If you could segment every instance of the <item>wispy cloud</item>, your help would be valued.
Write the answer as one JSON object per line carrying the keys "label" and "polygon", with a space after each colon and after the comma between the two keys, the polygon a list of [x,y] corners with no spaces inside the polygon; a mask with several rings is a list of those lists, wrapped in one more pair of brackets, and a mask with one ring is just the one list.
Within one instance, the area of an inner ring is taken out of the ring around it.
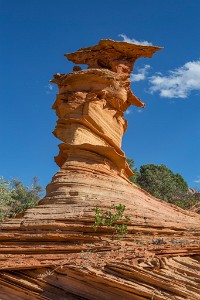
{"label": "wispy cloud", "polygon": [[178,68],[172,71],[169,71],[167,76],[164,76],[161,72],[149,78],[150,86],[151,84],[150,91],[152,94],[158,91],[160,97],[171,98],[187,98],[193,90],[200,91],[200,60],[195,61],[191,61]]}
{"label": "wispy cloud", "polygon": [[194,180],[194,182],[199,184],[200,182],[200,177],[199,175],[197,180]]}
{"label": "wispy cloud", "polygon": [[148,74],[148,70],[150,69],[150,65],[146,65],[142,68],[140,68],[139,67],[138,72],[137,74],[131,74],[130,78],[131,82],[136,82],[140,81],[145,80]]}
{"label": "wispy cloud", "polygon": [[49,84],[45,86],[46,94],[51,94],[52,90],[53,92],[54,86],[55,85],[50,84]]}
{"label": "wispy cloud", "polygon": [[153,44],[147,41],[139,41],[133,38],[132,39],[128,37],[124,34],[120,34],[117,36],[119,36],[124,39],[122,40],[125,42],[141,45],[143,45],[148,46]]}
{"label": "wispy cloud", "polygon": [[49,90],[53,90],[54,86],[52,84],[48,84],[48,86]]}
{"label": "wispy cloud", "polygon": [[[130,107],[125,111],[125,115],[129,115],[133,113],[132,108]],[[138,113],[143,113],[143,110],[141,109],[135,109],[137,110],[133,110],[136,111]]]}
{"label": "wispy cloud", "polygon": [[129,108],[125,111],[125,115],[128,115],[132,113],[131,109]]}

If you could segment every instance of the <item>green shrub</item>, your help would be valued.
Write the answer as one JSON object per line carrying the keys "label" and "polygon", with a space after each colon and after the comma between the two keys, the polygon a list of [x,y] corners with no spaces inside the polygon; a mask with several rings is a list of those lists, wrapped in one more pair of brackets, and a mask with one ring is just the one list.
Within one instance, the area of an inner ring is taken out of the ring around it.
{"label": "green shrub", "polygon": [[6,218],[14,216],[18,213],[21,212],[27,208],[37,205],[39,201],[41,198],[43,191],[42,187],[38,185],[38,180],[35,176],[30,187],[23,185],[21,181],[17,179],[13,179],[10,181],[5,180],[3,177],[0,177],[0,219],[1,221],[5,219]]}
{"label": "green shrub", "polygon": [[180,174],[175,174],[163,164],[159,166],[154,164],[150,164],[142,165],[139,172],[134,166],[134,160],[129,158],[127,161],[130,167],[134,173],[134,175],[128,179],[142,188],[154,196],[176,205],[182,208],[187,209],[191,209],[196,206],[196,211],[200,212],[200,193],[196,192],[195,194],[191,194],[188,189],[188,184]]}
{"label": "green shrub", "polygon": [[178,198],[184,194],[188,192],[188,185],[180,174],[175,174],[163,164],[159,166],[152,164],[149,164],[141,166],[140,171],[140,175],[139,175],[137,180],[140,186],[148,192],[155,196],[155,197],[160,198],[164,200],[169,201],[173,199]]}

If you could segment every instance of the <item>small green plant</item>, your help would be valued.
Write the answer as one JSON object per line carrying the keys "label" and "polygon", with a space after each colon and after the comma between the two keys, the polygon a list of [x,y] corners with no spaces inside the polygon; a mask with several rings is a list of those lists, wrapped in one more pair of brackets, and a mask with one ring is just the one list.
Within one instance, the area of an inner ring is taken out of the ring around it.
{"label": "small green plant", "polygon": [[126,206],[122,204],[116,205],[113,204],[108,210],[104,210],[104,209],[98,207],[94,208],[95,214],[95,222],[93,227],[95,231],[96,231],[98,227],[105,226],[109,228],[114,228],[114,232],[118,238],[127,234],[128,231],[127,226],[127,222],[131,221],[129,216],[124,216],[124,211],[125,213]]}

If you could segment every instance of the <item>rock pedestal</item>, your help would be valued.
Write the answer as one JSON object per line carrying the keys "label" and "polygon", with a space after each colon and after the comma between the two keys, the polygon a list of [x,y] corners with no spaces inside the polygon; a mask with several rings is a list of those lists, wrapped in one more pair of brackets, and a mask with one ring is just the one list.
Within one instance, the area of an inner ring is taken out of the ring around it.
{"label": "rock pedestal", "polygon": [[[145,106],[131,91],[129,77],[136,59],[140,57],[151,57],[160,47],[145,46],[107,40],[101,40],[97,46],[80,49],[76,53],[66,54],[67,58],[76,64],[72,73],[55,75],[52,81],[58,85],[59,93],[53,106],[58,117],[57,125],[53,134],[63,142],[59,145],[60,151],[55,159],[60,168],[48,186],[46,195],[36,207],[28,209],[22,214],[1,224],[0,237],[0,299],[51,299],[132,300],[145,300],[149,299],[162,300],[172,299],[177,300],[200,300],[200,216],[155,198],[129,181],[128,177],[132,175],[121,147],[122,136],[128,126],[123,114],[130,105]],[[129,230],[125,238],[119,240],[113,233],[113,229],[105,226],[94,230],[95,207],[107,210],[113,205],[126,205],[126,213],[130,218],[127,224]],[[88,65],[88,69],[82,70],[79,64]]]}

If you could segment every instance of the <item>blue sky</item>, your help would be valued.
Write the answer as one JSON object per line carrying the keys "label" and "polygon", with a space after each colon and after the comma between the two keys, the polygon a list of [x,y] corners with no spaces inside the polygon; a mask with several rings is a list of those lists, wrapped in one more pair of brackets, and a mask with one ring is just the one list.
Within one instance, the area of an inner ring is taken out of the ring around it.
{"label": "blue sky", "polygon": [[0,175],[7,179],[20,178],[25,184],[29,185],[33,176],[39,177],[41,183],[44,188],[58,169],[52,158],[57,155],[59,141],[52,134],[56,120],[55,112],[51,109],[57,91],[55,86],[48,82],[54,73],[69,73],[72,69],[72,63],[68,62],[63,54],[75,51],[79,48],[97,44],[99,39],[130,40],[141,43],[145,41],[154,45],[163,46],[163,50],[156,53],[152,59],[139,59],[135,66],[134,73],[131,77],[133,92],[146,103],[146,109],[131,108],[126,115],[129,125],[128,130],[123,139],[123,149],[128,157],[133,158],[137,167],[146,163],[165,164],[174,172],[182,175],[191,187],[200,188],[200,40],[199,36],[200,20],[200,0],[194,0],[139,0],[103,0],[99,1],[89,0],[82,1],[78,0],[71,1],[63,0],[29,0],[0,0],[0,36],[1,40],[0,53],[1,76],[0,81],[1,87],[0,91],[1,95],[0,126],[1,136]]}

